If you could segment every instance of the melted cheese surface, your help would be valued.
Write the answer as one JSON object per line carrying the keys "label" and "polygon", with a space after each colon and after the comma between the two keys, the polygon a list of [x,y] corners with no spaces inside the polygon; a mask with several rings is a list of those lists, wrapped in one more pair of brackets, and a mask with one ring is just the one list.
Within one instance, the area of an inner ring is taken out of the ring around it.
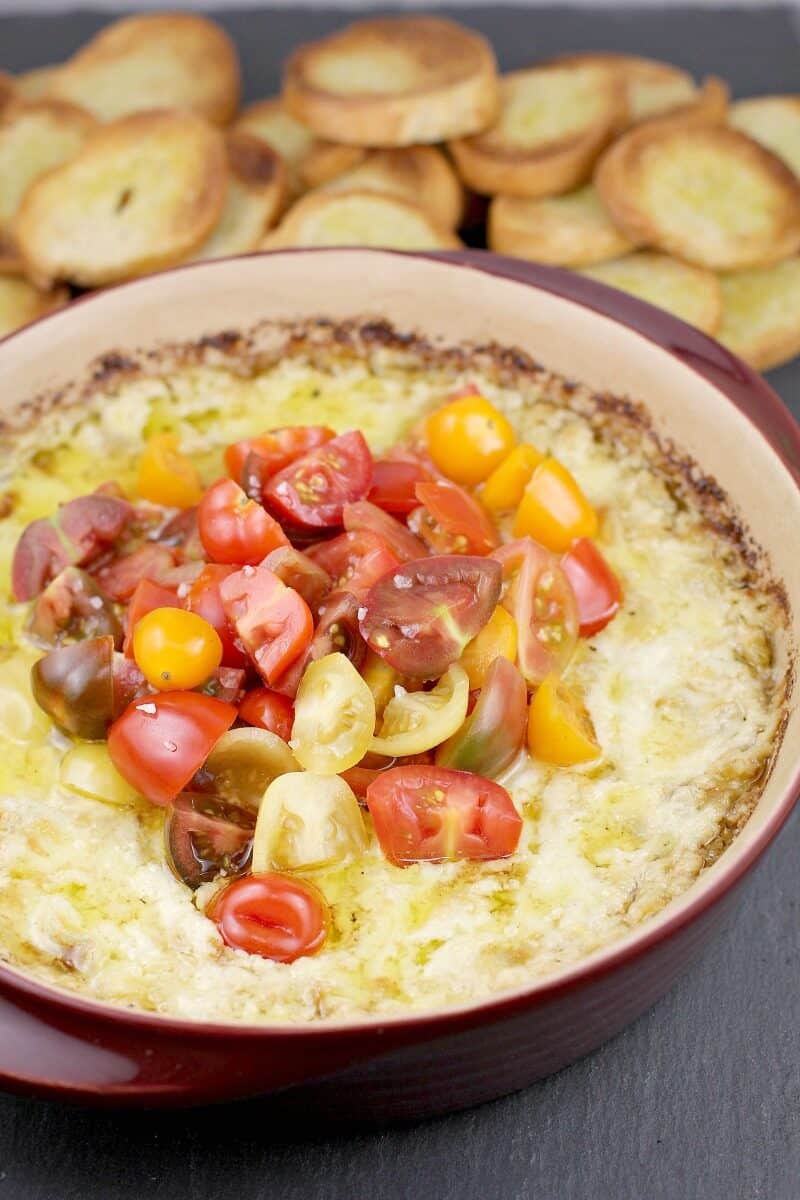
{"label": "melted cheese surface", "polygon": [[[388,367],[378,374],[353,361],[323,371],[291,358],[250,378],[208,367],[185,368],[163,379],[124,382],[79,420],[67,412],[39,427],[36,456],[6,476],[1,486],[13,499],[13,512],[0,521],[0,735],[0,953],[50,983],[112,1002],[192,1019],[301,1022],[458,1005],[550,975],[627,933],[687,888],[748,809],[778,733],[782,683],[773,648],[783,615],[771,594],[745,583],[745,568],[735,547],[707,527],[696,509],[642,451],[624,449],[538,386],[521,392],[445,367]],[[564,461],[601,514],[600,546],[624,584],[625,606],[606,630],[579,647],[567,677],[591,714],[604,753],[598,762],[565,770],[526,760],[503,779],[525,820],[515,856],[499,862],[392,867],[372,837],[364,858],[313,874],[333,910],[332,934],[321,953],[283,966],[227,948],[201,910],[215,886],[207,885],[194,895],[169,873],[162,847],[163,812],[144,801],[124,809],[81,798],[58,786],[58,765],[67,743],[30,699],[26,677],[37,652],[20,636],[25,610],[7,603],[9,563],[25,523],[112,477],[132,492],[136,461],[147,435],[173,428],[209,483],[221,472],[221,451],[226,443],[276,425],[323,422],[340,429],[360,427],[376,452],[398,439],[419,416],[469,379],[505,410],[520,436]]]}

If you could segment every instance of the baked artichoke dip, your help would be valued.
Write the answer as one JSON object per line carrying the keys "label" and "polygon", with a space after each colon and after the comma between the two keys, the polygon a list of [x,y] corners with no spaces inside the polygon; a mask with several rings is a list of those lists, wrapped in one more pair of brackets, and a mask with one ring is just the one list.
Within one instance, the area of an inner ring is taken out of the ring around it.
{"label": "baked artichoke dip", "polygon": [[0,532],[0,950],[5,961],[46,983],[116,1005],[201,1020],[299,1023],[447,1007],[541,980],[620,938],[660,911],[721,854],[752,811],[779,743],[787,694],[784,596],[717,484],[654,432],[640,399],[596,395],[501,347],[437,347],[378,323],[339,325],[322,321],[213,338],[132,357],[113,353],[60,395],[37,397],[5,427]]}

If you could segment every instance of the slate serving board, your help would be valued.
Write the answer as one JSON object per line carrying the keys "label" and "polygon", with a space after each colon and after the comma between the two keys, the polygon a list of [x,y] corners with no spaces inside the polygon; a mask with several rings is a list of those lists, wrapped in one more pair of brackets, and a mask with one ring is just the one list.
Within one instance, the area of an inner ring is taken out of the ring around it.
{"label": "slate serving board", "polygon": [[[397,1200],[769,1200],[800,1200],[800,815],[796,813],[751,881],[743,902],[724,933],[670,995],[624,1033],[580,1063],[516,1096],[435,1122],[376,1133],[340,1135],[266,1124],[258,1102],[178,1114],[107,1114],[0,1096],[0,1200]],[[491,37],[503,68],[511,69],[562,50],[613,48],[670,59],[697,74],[725,75],[737,95],[800,90],[799,12],[760,4],[751,9],[709,10],[675,7],[667,2],[662,10],[479,7],[448,10]],[[241,49],[248,98],[256,99],[277,90],[281,60],[296,43],[320,36],[348,19],[340,10],[227,11],[221,18]],[[108,17],[78,12],[44,17],[0,17],[0,68],[16,71],[60,59],[84,41]],[[800,418],[799,361],[772,373],[769,381]]]}

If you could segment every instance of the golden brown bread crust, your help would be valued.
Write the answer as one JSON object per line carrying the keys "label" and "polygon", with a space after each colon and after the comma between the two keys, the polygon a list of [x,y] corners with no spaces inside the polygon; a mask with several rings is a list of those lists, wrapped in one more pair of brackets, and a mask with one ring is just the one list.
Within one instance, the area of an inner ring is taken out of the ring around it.
{"label": "golden brown bread crust", "polygon": [[510,73],[501,79],[501,108],[497,122],[476,136],[450,141],[450,148],[462,179],[477,192],[535,198],[561,194],[581,185],[590,175],[594,162],[627,118],[627,105],[624,81],[604,65],[564,66],[553,64]]}
{"label": "golden brown bread crust", "polygon": [[709,334],[715,334],[720,326],[722,311],[721,292],[717,276],[712,272],[665,255],[648,251],[639,251],[623,257],[583,268],[580,273],[619,289],[666,310]]}
{"label": "golden brown bread crust", "polygon": [[767,371],[787,362],[800,352],[800,256],[794,256],[773,267],[730,273],[720,277],[723,309],[719,340],[757,370]]}
{"label": "golden brown bread crust", "polygon": [[419,205],[442,227],[456,229],[463,213],[464,196],[460,182],[451,164],[439,149],[429,146],[413,147],[371,151],[361,164],[339,175],[323,186],[326,191],[374,190],[398,196]]}
{"label": "golden brown bread crust", "polygon": [[498,102],[496,64],[492,48],[482,36],[451,21],[431,16],[380,17],[357,22],[322,40],[301,47],[289,58],[284,77],[283,97],[289,111],[321,137],[338,143],[374,147],[388,147],[437,142],[482,130],[495,117]]}
{"label": "golden brown bread crust", "polygon": [[50,95],[50,89],[55,79],[56,72],[60,69],[60,64],[54,64],[33,69],[16,76],[15,81],[18,93],[21,99],[31,101],[46,98]]}
{"label": "golden brown bread crust", "polygon": [[730,109],[730,120],[732,125],[766,147],[783,160],[800,177],[800,94],[755,96],[736,102]]}
{"label": "golden brown bread crust", "polygon": [[289,113],[280,97],[272,97],[254,103],[245,108],[232,127],[260,138],[281,156],[287,168],[290,194],[295,197],[309,188],[318,186],[356,165],[364,158],[366,151],[362,148],[340,145],[322,140]]}
{"label": "golden brown bread crust", "polygon": [[0,274],[9,275],[24,275],[24,265],[15,243],[9,234],[0,231]]}
{"label": "golden brown bread crust", "polygon": [[111,120],[133,112],[166,107],[182,107],[197,112],[215,124],[224,125],[231,121],[238,107],[241,86],[238,56],[231,40],[219,25],[197,14],[178,12],[142,14],[118,20],[103,29],[54,74],[47,84],[48,94],[82,104],[102,120]]}
{"label": "golden brown bread crust", "polygon": [[43,99],[34,101],[11,101],[0,114],[0,228],[9,234],[20,203],[28,187],[40,176],[73,156],[97,127],[94,117],[85,110],[65,101]]}
{"label": "golden brown bread crust", "polygon": [[276,222],[284,206],[287,193],[287,170],[280,155],[260,139],[240,130],[232,130],[226,136],[225,141],[229,170],[229,179],[225,206],[217,226],[203,243],[189,258],[193,261],[246,253],[257,248],[265,234]]}
{"label": "golden brown bread crust", "polygon": [[47,291],[39,291],[30,282],[17,276],[0,273],[0,339],[26,324],[66,304],[69,299],[69,291],[63,287]]}
{"label": "golden brown bread crust", "polygon": [[693,101],[697,94],[695,82],[689,73],[669,63],[644,57],[604,51],[590,51],[560,55],[550,60],[552,64],[567,65],[580,65],[593,64],[606,66],[622,79],[626,89],[629,124],[667,112]]}
{"label": "golden brown bread crust", "polygon": [[0,115],[10,101],[19,95],[18,86],[15,80],[7,72],[0,71]]}
{"label": "golden brown bread crust", "polygon": [[497,195],[491,202],[488,219],[488,244],[492,250],[536,262],[568,267],[586,266],[628,254],[635,245],[615,226],[592,185],[588,184],[574,192],[558,197],[530,199]]}
{"label": "golden brown bread crust", "polygon": [[42,285],[63,279],[85,286],[97,286],[129,278],[182,260],[205,240],[221,216],[226,197],[228,170],[222,135],[201,118],[188,111],[156,110],[129,116],[100,128],[75,157],[36,182],[25,196],[13,231],[30,277]]}
{"label": "golden brown bread crust", "polygon": [[262,243],[263,250],[307,246],[350,246],[359,245],[410,250],[429,249],[457,249],[463,245],[450,230],[438,225],[422,208],[397,196],[364,190],[340,192],[319,191],[307,194],[290,209],[279,226]]}
{"label": "golden brown bread crust", "polygon": [[775,264],[800,249],[800,183],[780,159],[744,135],[724,125],[675,121],[667,117],[648,121],[624,135],[605,154],[595,170],[595,183],[616,224],[631,238],[710,269],[731,270]]}

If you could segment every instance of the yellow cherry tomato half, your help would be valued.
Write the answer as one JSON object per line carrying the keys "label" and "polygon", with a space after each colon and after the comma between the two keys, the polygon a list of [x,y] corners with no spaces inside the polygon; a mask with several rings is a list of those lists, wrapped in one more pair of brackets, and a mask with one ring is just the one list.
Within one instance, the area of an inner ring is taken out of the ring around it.
{"label": "yellow cherry tomato half", "polygon": [[174,608],[157,608],[142,617],[133,628],[133,648],[135,661],[152,687],[164,691],[193,689],[205,683],[220,665],[223,649],[219,635],[210,623],[197,614]]}
{"label": "yellow cherry tomato half", "polygon": [[601,752],[591,720],[583,708],[571,695],[555,675],[548,675],[539,686],[530,704],[527,735],[528,747],[533,757],[547,763],[564,767],[593,760],[598,757]]}
{"label": "yellow cherry tomato half", "polygon": [[524,491],[516,516],[513,531],[516,538],[529,536],[553,552],[562,553],[568,550],[576,538],[594,536],[598,528],[597,514],[570,472],[555,458],[547,458],[537,467]]}
{"label": "yellow cherry tomato half", "polygon": [[514,445],[515,436],[512,428],[505,416],[480,394],[469,394],[454,399],[433,413],[427,420],[426,431],[429,453],[435,464],[448,478],[462,485],[474,486],[485,480],[506,456]]}
{"label": "yellow cherry tomato half", "polygon": [[525,489],[535,470],[544,461],[545,456],[533,446],[527,443],[521,443],[513,449],[494,471],[489,475],[479,498],[486,509],[493,513],[514,509],[519,505]]}
{"label": "yellow cherry tomato half", "polygon": [[502,657],[512,662],[516,661],[518,640],[516,623],[513,617],[502,605],[498,605],[487,623],[474,639],[467,644],[458,662],[468,674],[470,690],[476,690],[483,687],[488,671],[495,659]]}
{"label": "yellow cherry tomato half", "polygon": [[469,698],[469,681],[466,673],[458,663],[453,663],[432,690],[407,693],[401,688],[386,706],[379,735],[373,737],[369,748],[372,752],[390,757],[404,757],[425,752],[441,744],[461,728],[466,718]]}
{"label": "yellow cherry tomato half", "polygon": [[325,656],[309,664],[305,669],[295,701],[295,713],[290,746],[297,760],[306,771],[324,775],[337,774],[354,766],[363,758],[369,748],[376,724],[375,702],[370,688],[345,654],[336,652]]}
{"label": "yellow cherry tomato half", "polygon": [[400,681],[400,675],[393,667],[372,650],[368,650],[366,659],[361,669],[361,675],[372,694],[375,704],[376,716],[381,717],[387,704],[394,694],[395,685]]}
{"label": "yellow cherry tomato half", "polygon": [[198,505],[204,492],[197,472],[191,461],[184,455],[180,453],[178,435],[165,432],[151,436],[140,459],[138,468],[137,489],[140,497],[157,504],[184,509]]}
{"label": "yellow cherry tomato half", "polygon": [[367,846],[367,834],[357,799],[345,780],[336,775],[301,772],[282,775],[267,788],[260,806],[253,841],[252,870],[257,874],[268,871],[307,871],[333,865],[355,854],[362,853]]}

